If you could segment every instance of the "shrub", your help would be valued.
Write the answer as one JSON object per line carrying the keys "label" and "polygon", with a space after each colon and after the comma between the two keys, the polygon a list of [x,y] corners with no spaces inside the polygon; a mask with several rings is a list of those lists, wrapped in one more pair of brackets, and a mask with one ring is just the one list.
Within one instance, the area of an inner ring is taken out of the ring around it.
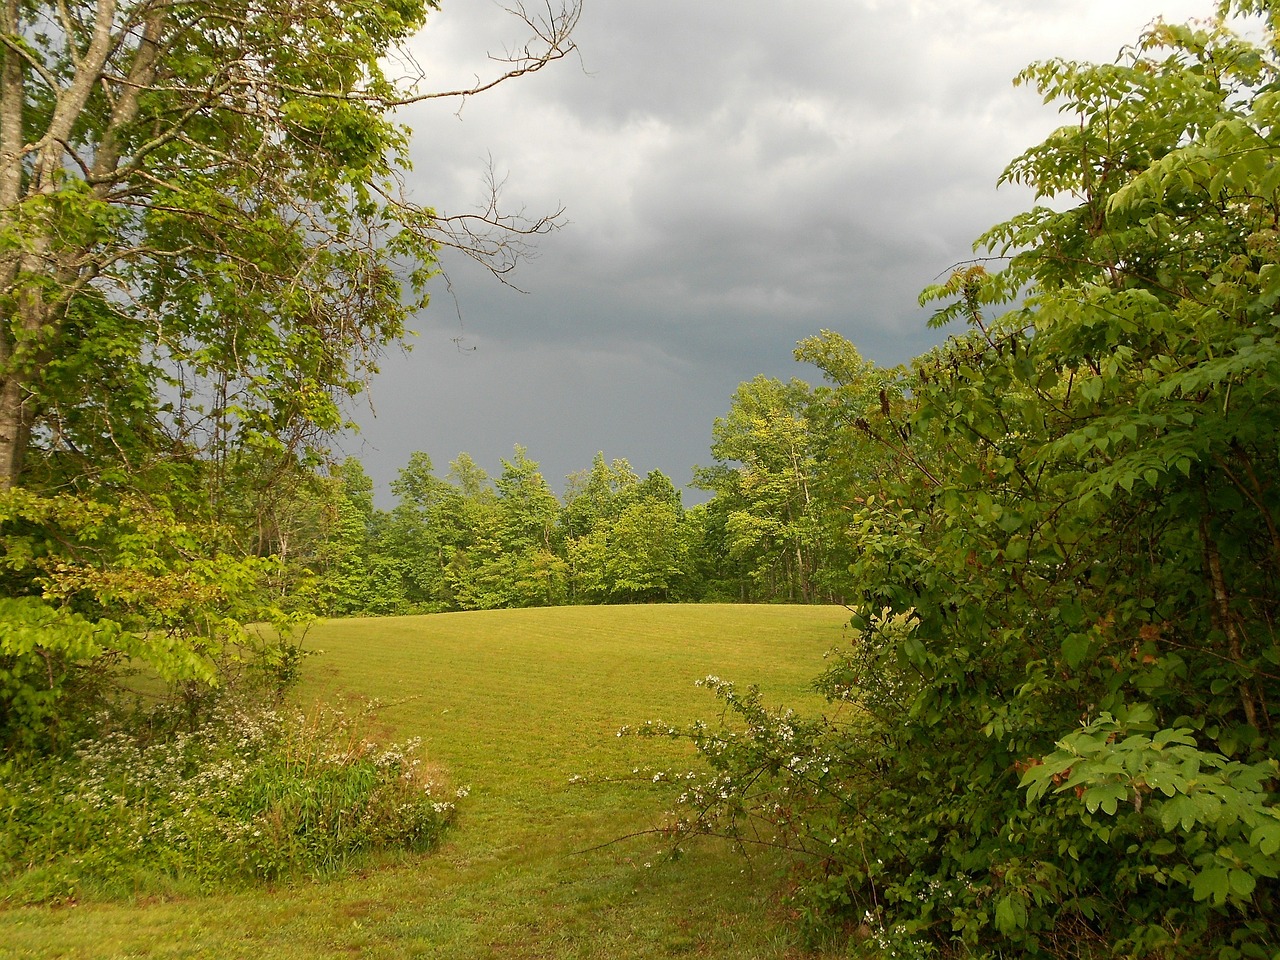
{"label": "shrub", "polygon": [[687,794],[689,828],[787,844],[809,855],[805,901],[814,915],[867,926],[876,955],[1273,958],[1280,938],[1280,731],[1272,704],[1280,703],[1280,483],[1280,320],[1279,7],[1240,0],[1220,9],[1269,16],[1261,46],[1233,34],[1221,20],[1184,27],[1158,23],[1113,66],[1056,61],[1031,67],[1022,77],[1072,114],[1072,122],[1012,163],[1005,178],[1077,204],[1033,209],[991,230],[984,240],[1003,270],[972,264],[923,296],[944,302],[937,321],[964,320],[971,329],[916,362],[876,404],[852,396],[839,415],[887,463],[879,486],[849,490],[855,642],[836,652],[819,686],[833,703],[825,718],[804,725],[720,684],[716,689],[745,731],[689,731],[715,772]]}
{"label": "shrub", "polygon": [[227,543],[228,531],[207,520],[184,520],[170,504],[102,491],[97,499],[14,488],[0,493],[0,751],[60,751],[84,731],[82,719],[119,693],[117,681],[123,670],[141,670],[168,683],[192,705],[249,672],[280,690],[293,681],[302,651],[292,632],[308,617],[279,608],[278,558],[245,555]]}

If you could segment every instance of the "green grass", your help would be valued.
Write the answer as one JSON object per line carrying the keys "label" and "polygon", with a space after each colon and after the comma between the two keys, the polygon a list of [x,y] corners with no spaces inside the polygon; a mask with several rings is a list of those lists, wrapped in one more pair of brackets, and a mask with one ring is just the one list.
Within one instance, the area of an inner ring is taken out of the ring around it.
{"label": "green grass", "polygon": [[843,608],[711,605],[561,608],[325,622],[311,629],[306,646],[324,653],[308,660],[301,698],[374,697],[387,704],[379,713],[390,737],[420,736],[451,782],[471,790],[445,843],[432,854],[369,865],[342,879],[225,895],[0,911],[0,957],[134,958],[250,957],[259,960],[312,957],[425,958],[779,958],[805,955],[787,916],[784,866],[772,855],[745,860],[724,847],[699,843],[678,860],[664,860],[665,844],[652,834],[610,842],[661,825],[671,788],[636,783],[630,772],[637,767],[686,767],[693,761],[686,744],[615,737],[618,727],[657,718],[676,723],[716,716],[717,700],[693,682],[708,674],[760,685],[766,702],[818,706],[808,685],[822,668],[822,653],[842,642]]}

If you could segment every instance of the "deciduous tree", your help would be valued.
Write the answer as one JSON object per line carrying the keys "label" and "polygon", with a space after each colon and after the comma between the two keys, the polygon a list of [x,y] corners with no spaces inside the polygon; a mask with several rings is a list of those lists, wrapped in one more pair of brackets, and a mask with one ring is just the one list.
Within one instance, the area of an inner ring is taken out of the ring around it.
{"label": "deciduous tree", "polygon": [[[362,385],[383,345],[400,337],[441,244],[462,248],[501,274],[520,256],[522,238],[549,229],[553,220],[508,218],[492,207],[476,215],[445,216],[404,196],[401,188],[409,133],[391,114],[396,106],[434,96],[385,68],[435,5],[435,0],[227,0],[215,4],[182,0],[70,0],[56,4],[4,0],[0,14],[0,491],[21,481],[29,450],[76,456],[79,471],[118,461],[134,469],[179,447],[215,461],[250,442],[265,452],[299,450],[341,423],[340,398]],[[498,75],[459,96],[539,68],[569,52],[578,11],[571,5],[538,20],[517,9],[537,35]]]}
{"label": "deciduous tree", "polygon": [[738,386],[728,414],[714,422],[712,453],[718,465],[698,472],[698,485],[715,492],[723,518],[729,557],[746,562],[759,597],[804,602],[812,599],[820,549],[817,514],[821,506],[814,501],[813,484],[817,472],[807,411],[811,393],[809,385],[795,379],[788,383],[761,376]]}
{"label": "deciduous tree", "polygon": [[[252,555],[285,544],[278,499],[282,472],[315,466],[328,434],[344,425],[343,400],[364,386],[385,346],[400,339],[443,245],[459,248],[501,275],[513,267],[528,239],[555,226],[555,216],[527,219],[502,214],[495,199],[477,214],[441,214],[403,192],[409,133],[394,117],[396,107],[436,96],[467,96],[545,66],[572,51],[576,3],[535,16],[513,7],[535,38],[469,89],[430,93],[415,75],[393,75],[387,65],[413,63],[402,46],[436,6],[435,0],[92,0],[0,0],[0,565],[35,632],[0,636],[0,669],[38,678],[26,665],[46,663],[50,696],[81,666],[139,654],[174,677],[209,681],[219,636],[237,632],[237,617],[264,615],[256,597],[269,561]],[[75,620],[39,606],[53,603],[101,620],[90,644]],[[353,538],[363,518],[355,499],[344,497],[344,516]],[[58,624],[68,625],[67,643],[54,637]]]}

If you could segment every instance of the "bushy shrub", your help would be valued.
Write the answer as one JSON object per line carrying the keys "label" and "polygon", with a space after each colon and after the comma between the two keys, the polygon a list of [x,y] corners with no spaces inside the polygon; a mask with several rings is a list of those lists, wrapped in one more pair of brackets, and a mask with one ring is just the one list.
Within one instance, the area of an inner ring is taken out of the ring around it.
{"label": "bushy shrub", "polygon": [[1113,66],[1052,62],[1031,67],[1023,77],[1072,114],[1072,122],[1013,162],[1005,177],[1074,203],[1037,207],[993,229],[983,240],[1003,269],[971,264],[923,297],[943,302],[938,321],[966,321],[970,329],[901,372],[897,389],[839,407],[860,455],[895,463],[879,485],[849,490],[847,535],[853,544],[854,643],[836,652],[818,685],[832,703],[824,718],[806,723],[713,682],[740,727],[735,731],[689,730],[714,772],[685,792],[686,828],[784,844],[808,855],[804,901],[815,915],[864,928],[873,955],[1274,959],[1280,939],[1280,670],[1280,337],[1280,96],[1280,7],[1239,1],[1221,10],[1267,14],[1261,45],[1238,37],[1220,21],[1184,27],[1158,23]]}
{"label": "bushy shrub", "polygon": [[84,718],[119,695],[121,673],[141,670],[167,683],[196,709],[195,701],[213,697],[218,686],[241,681],[246,673],[281,690],[296,678],[301,649],[294,630],[309,619],[304,613],[280,609],[279,559],[246,555],[228,544],[228,530],[206,519],[184,519],[170,504],[104,490],[92,498],[66,494],[48,495],[16,486],[0,493],[0,751],[60,751],[84,731]]}
{"label": "bushy shrub", "polygon": [[455,813],[453,796],[446,798],[424,762],[418,741],[380,746],[366,739],[367,714],[321,708],[309,714],[237,703],[227,698],[193,731],[183,731],[172,717],[158,715],[131,731],[118,728],[82,742],[66,757],[15,756],[0,767],[0,899],[22,902],[73,899],[87,894],[114,895],[162,891],[171,885],[198,889],[332,873],[360,855],[383,849],[424,851],[437,841]]}

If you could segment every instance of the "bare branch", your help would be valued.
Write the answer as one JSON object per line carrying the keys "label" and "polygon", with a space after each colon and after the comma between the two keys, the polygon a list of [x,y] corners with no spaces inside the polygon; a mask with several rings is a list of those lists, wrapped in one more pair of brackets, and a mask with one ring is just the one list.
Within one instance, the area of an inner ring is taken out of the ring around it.
{"label": "bare branch", "polygon": [[576,44],[572,37],[582,12],[581,0],[572,0],[557,11],[547,1],[545,14],[533,16],[522,1],[505,9],[528,27],[535,35],[518,51],[508,51],[501,56],[489,56],[493,62],[505,64],[509,67],[499,76],[486,81],[480,81],[468,88],[418,94],[387,102],[387,106],[402,106],[433,99],[466,98],[492,89],[508,81],[540,71],[549,64],[564,58],[577,50]]}
{"label": "bare branch", "polygon": [[532,30],[533,36],[520,50],[509,50],[501,55],[490,55],[489,60],[508,66],[500,75],[486,80],[477,79],[475,84],[469,87],[391,97],[365,89],[354,89],[346,91],[324,90],[277,82],[269,78],[254,78],[253,83],[261,83],[274,89],[318,99],[333,99],[374,104],[388,108],[395,108],[429,100],[466,98],[485,92],[509,81],[538,72],[550,64],[565,58],[577,50],[572,34],[582,14],[581,0],[570,0],[558,10],[553,9],[548,1],[546,14],[534,16],[522,2],[505,9]]}

